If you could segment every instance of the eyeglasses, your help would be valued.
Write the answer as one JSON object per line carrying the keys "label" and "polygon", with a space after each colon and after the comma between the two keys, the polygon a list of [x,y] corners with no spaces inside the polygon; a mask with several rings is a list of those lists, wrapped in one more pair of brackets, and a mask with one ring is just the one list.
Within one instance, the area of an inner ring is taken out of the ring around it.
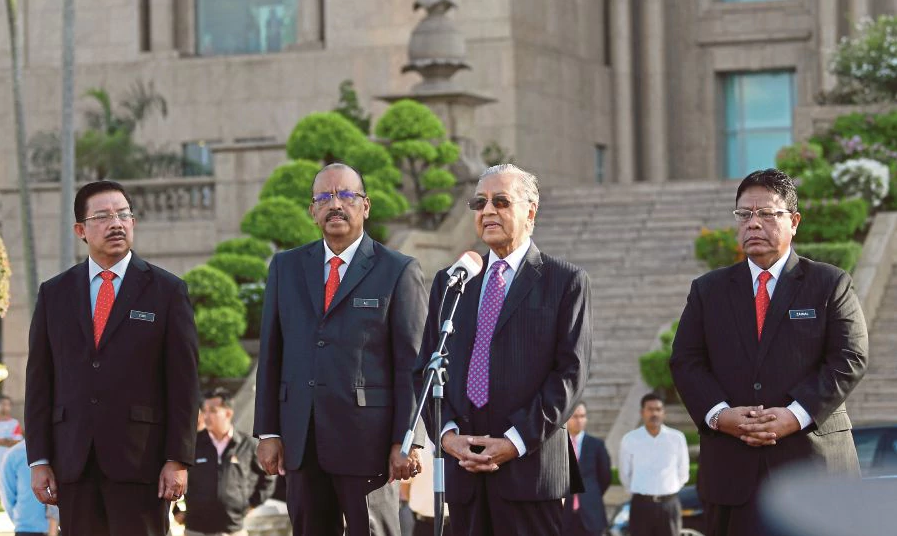
{"label": "eyeglasses", "polygon": [[[514,201],[503,195],[496,195],[491,198],[491,203],[495,209],[507,209],[512,204],[520,201]],[[469,199],[467,203],[469,208],[472,210],[477,211],[483,210],[490,201],[490,199],[482,196],[477,196]]]}
{"label": "eyeglasses", "polygon": [[134,213],[127,211],[122,211],[114,213],[98,213],[83,219],[83,223],[92,220],[102,224],[109,224],[116,218],[123,223],[132,221],[135,217]]}
{"label": "eyeglasses", "polygon": [[328,204],[336,197],[341,201],[351,205],[356,204],[359,200],[367,197],[365,193],[346,190],[340,190],[335,193],[331,192],[324,192],[316,194],[312,196],[312,202],[317,206],[324,206]]}
{"label": "eyeglasses", "polygon": [[751,220],[754,214],[763,221],[771,222],[776,220],[781,214],[792,214],[792,212],[786,210],[771,208],[761,208],[756,210],[742,209],[737,209],[732,212],[736,221],[740,223],[745,223]]}

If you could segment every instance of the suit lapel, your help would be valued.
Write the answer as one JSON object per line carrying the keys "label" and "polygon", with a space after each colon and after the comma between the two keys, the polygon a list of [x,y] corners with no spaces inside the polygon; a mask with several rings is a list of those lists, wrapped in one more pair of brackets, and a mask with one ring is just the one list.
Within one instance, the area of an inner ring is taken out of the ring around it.
{"label": "suit lapel", "polygon": [[339,306],[339,305],[360,282],[367,274],[374,265],[375,257],[373,249],[373,240],[365,233],[351,262],[348,267],[345,275],[341,281],[328,310],[324,315],[326,317]]}
{"label": "suit lapel", "polygon": [[93,331],[93,325],[90,295],[90,285],[88,265],[88,261],[86,261],[76,266],[74,271],[76,295],[75,296],[75,307],[74,311],[86,340],[93,351],[95,351]]}
{"label": "suit lapel", "polygon": [[146,262],[139,258],[135,253],[132,257],[113,304],[109,318],[102,334],[98,350],[103,348],[122,321],[126,317],[139,296],[152,279],[152,275]]}
{"label": "suit lapel", "polygon": [[519,273],[515,275],[510,288],[504,302],[493,333],[493,338],[499,331],[522,302],[534,285],[541,277],[541,273],[542,261],[540,252],[533,242],[519,267]]}
{"label": "suit lapel", "polygon": [[789,257],[776,284],[773,296],[766,317],[759,347],[758,364],[763,360],[769,351],[773,339],[778,329],[786,317],[787,310],[803,282],[803,272],[798,263],[799,259],[796,253],[792,252]]}
{"label": "suit lapel", "polygon": [[303,273],[305,277],[310,302],[315,315],[319,319],[323,316],[324,298],[324,254],[323,241],[319,241],[309,247],[301,258]]}
{"label": "suit lapel", "polygon": [[729,298],[732,310],[736,318],[735,324],[747,356],[752,360],[756,358],[758,346],[756,312],[753,291],[753,283],[750,270],[746,261],[734,266],[730,284]]}

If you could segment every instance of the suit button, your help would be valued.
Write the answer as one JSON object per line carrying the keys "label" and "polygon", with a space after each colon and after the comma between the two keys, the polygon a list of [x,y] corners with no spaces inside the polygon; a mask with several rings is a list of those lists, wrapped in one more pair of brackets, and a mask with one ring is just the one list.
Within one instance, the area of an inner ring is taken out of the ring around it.
{"label": "suit button", "polygon": [[95,397],[91,397],[90,399],[90,403],[95,405],[96,404],[98,403],[98,399]]}
{"label": "suit button", "polygon": [[308,384],[310,387],[314,387],[315,386],[315,382],[314,380],[310,380],[308,383]]}
{"label": "suit button", "polygon": [[95,369],[97,369],[100,367],[100,363],[97,361],[93,361],[92,363],[92,367]]}
{"label": "suit button", "polygon": [[754,383],[753,386],[754,390],[758,391],[762,389],[762,387],[761,383],[757,382],[758,383]]}
{"label": "suit button", "polygon": [[324,347],[326,345],[325,341],[321,340],[320,339],[317,343],[317,346],[320,347]]}

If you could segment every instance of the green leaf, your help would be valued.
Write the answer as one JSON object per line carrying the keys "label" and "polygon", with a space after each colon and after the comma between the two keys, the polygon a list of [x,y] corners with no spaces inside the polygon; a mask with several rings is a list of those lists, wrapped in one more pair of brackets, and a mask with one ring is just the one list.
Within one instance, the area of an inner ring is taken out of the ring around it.
{"label": "green leaf", "polygon": [[279,249],[292,248],[318,239],[321,235],[317,226],[304,209],[294,202],[284,197],[275,196],[261,201],[246,213],[241,223],[241,231],[256,238],[273,242]]}

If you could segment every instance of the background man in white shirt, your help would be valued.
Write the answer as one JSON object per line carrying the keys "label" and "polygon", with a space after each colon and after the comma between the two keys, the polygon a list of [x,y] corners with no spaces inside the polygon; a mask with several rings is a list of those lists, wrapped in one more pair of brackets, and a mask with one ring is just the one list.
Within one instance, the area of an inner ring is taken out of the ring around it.
{"label": "background man in white shirt", "polygon": [[678,536],[681,528],[681,508],[677,494],[689,478],[689,458],[687,444],[683,433],[663,425],[665,413],[662,399],[654,394],[646,394],[641,401],[641,416],[645,425],[627,433],[621,441],[619,471],[621,483],[632,495],[630,515],[630,532],[632,536]]}

